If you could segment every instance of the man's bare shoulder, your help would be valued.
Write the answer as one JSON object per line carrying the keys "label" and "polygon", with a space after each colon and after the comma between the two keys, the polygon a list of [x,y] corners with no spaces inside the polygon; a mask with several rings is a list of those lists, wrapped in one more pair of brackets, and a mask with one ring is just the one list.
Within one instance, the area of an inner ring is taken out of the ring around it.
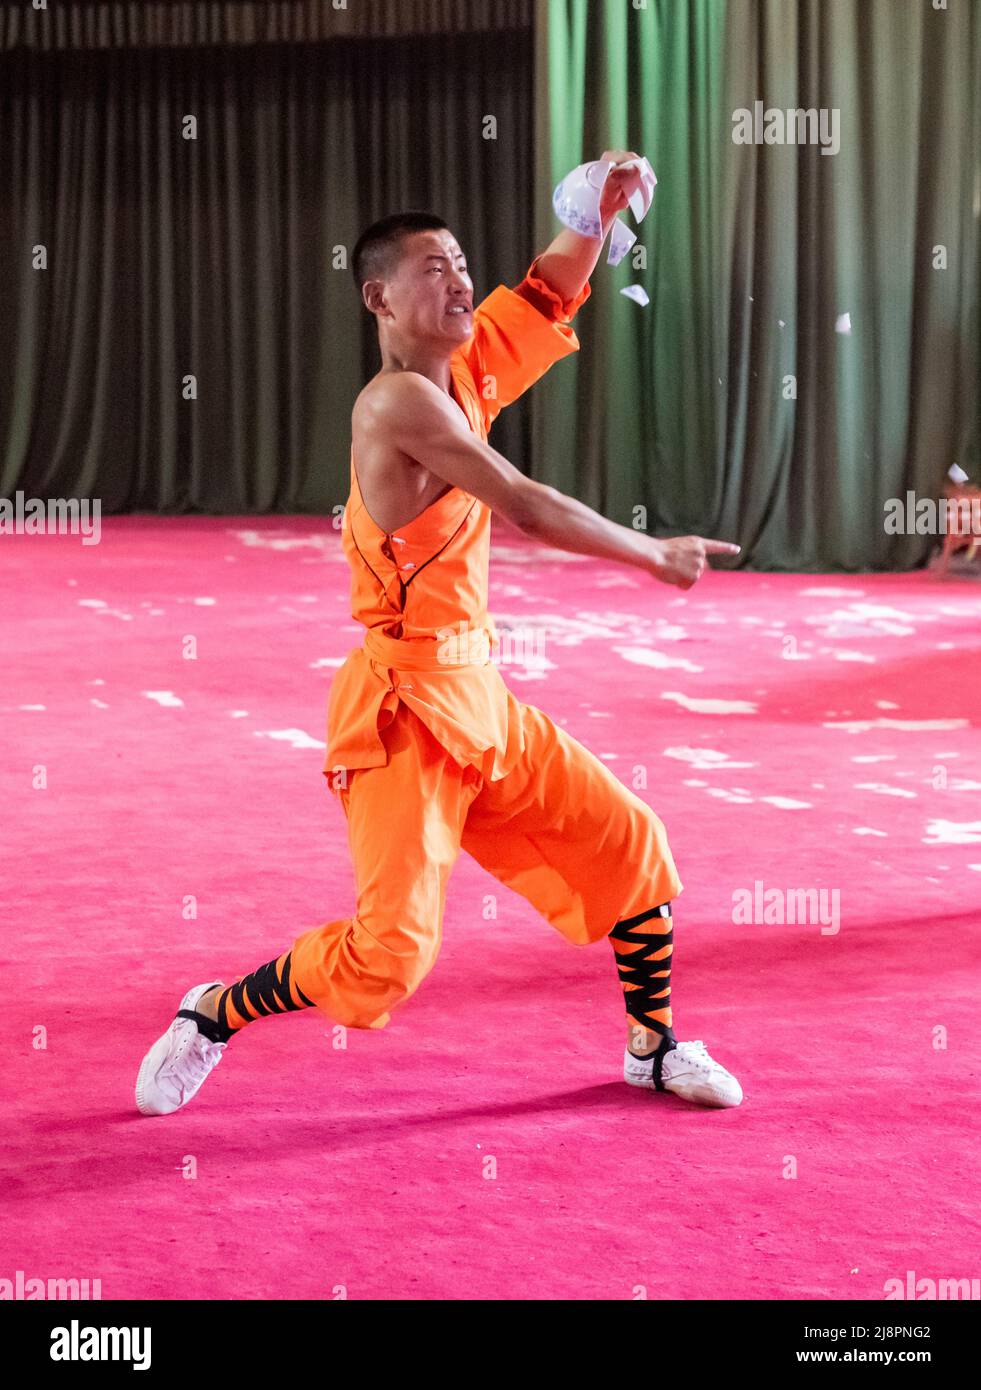
{"label": "man's bare shoulder", "polygon": [[356,401],[352,416],[352,441],[361,458],[369,448],[377,458],[391,459],[396,454],[406,463],[411,461],[419,467],[421,458],[428,458],[439,439],[469,433],[469,426],[463,412],[451,396],[422,374],[412,371],[378,373],[362,391]]}
{"label": "man's bare shoulder", "polygon": [[369,424],[376,427],[388,421],[404,419],[407,412],[430,411],[436,408],[452,408],[453,401],[449,394],[440,390],[431,380],[416,371],[402,371],[378,373],[361,391],[355,402],[352,418],[356,425]]}
{"label": "man's bare shoulder", "polygon": [[358,395],[352,417],[352,440],[358,467],[358,478],[365,504],[372,518],[386,529],[396,529],[414,517],[449,489],[449,484],[419,462],[413,438],[428,429],[428,423],[413,405],[428,400],[437,404],[442,393],[430,380],[415,372],[389,372],[376,375]]}

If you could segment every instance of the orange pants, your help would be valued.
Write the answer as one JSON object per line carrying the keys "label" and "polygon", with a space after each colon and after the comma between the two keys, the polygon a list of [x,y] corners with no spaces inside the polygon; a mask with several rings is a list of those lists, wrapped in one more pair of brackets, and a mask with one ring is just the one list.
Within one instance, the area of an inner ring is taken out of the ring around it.
{"label": "orange pants", "polygon": [[357,891],[355,916],[326,923],[300,936],[293,945],[292,970],[296,985],[333,1021],[355,1028],[382,1028],[389,1022],[390,1010],[413,993],[431,969],[439,952],[448,879],[462,847],[502,883],[524,896],[542,916],[573,943],[586,944],[608,935],[618,920],[673,900],[682,890],[661,819],[599,760],[534,706],[520,706],[525,746],[520,762],[500,780],[486,783],[479,769],[459,766],[407,705],[400,703],[390,724],[382,732],[389,755],[388,766],[355,770],[340,794],[347,820]]}

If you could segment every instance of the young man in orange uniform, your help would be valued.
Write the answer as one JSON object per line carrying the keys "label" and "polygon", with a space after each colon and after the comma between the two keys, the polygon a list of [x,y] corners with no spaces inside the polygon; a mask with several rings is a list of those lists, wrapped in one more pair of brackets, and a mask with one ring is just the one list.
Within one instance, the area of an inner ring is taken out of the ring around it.
{"label": "young man in orange uniform", "polygon": [[[607,520],[583,504],[524,476],[486,442],[493,418],[580,343],[569,323],[585,300],[603,242],[564,228],[515,289],[499,286],[475,310],[464,253],[440,217],[408,212],[376,222],[358,239],[352,267],[364,304],[377,320],[383,368],[360,394],[353,413],[350,490],[341,539],[352,573],[352,613],[366,628],[363,646],[352,651],[330,687],[326,775],[345,812],[357,887],[356,913],[304,933],[284,953],[230,986],[206,983],[187,991],[174,1022],[144,1057],[136,1087],[137,1107],[146,1115],[172,1114],[194,1095],[236,1032],[257,1018],[314,1006],[349,1028],[380,1028],[426,977],[439,951],[447,883],[461,848],[528,901],[568,940],[582,945],[610,937],[624,990],[629,1035],[623,1077],[629,1083],[715,1107],[740,1104],[740,1085],[703,1047],[675,1040],[671,1013],[672,901],[683,890],[660,818],[599,760],[536,708],[516,701],[491,657],[497,634],[487,604],[491,512],[548,545],[639,567],[655,578],[687,590],[702,574],[708,553],[736,554],[739,546],[693,536],[661,541]],[[602,158],[613,162],[600,207],[604,233],[629,198],[628,151],[609,151]]]}

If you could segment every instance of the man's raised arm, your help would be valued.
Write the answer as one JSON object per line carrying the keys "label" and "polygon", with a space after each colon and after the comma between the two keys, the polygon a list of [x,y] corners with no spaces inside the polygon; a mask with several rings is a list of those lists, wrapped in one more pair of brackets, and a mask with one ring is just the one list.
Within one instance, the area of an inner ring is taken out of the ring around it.
{"label": "man's raised arm", "polygon": [[566,302],[574,301],[583,290],[598,262],[612,218],[629,205],[629,193],[633,186],[634,171],[622,170],[617,167],[641,159],[634,151],[610,150],[603,153],[600,161],[613,163],[615,167],[609,172],[600,204],[600,213],[603,236],[599,238],[585,236],[565,227],[535,261],[536,274]]}

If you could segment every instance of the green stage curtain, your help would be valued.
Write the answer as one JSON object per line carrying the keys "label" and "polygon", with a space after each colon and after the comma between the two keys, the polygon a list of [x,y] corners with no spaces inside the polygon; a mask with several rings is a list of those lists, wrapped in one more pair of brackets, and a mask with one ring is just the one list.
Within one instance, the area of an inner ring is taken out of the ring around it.
{"label": "green stage curtain", "polygon": [[[85,46],[13,47],[0,54],[0,311],[6,351],[0,382],[0,495],[100,498],[104,512],[329,512],[348,497],[351,409],[358,393],[379,365],[374,321],[362,308],[345,258],[370,221],[405,207],[431,209],[446,218],[468,255],[478,295],[521,279],[533,256],[534,43],[530,4],[478,5],[485,17],[525,16],[524,27],[474,31],[462,6],[455,29],[420,36],[281,43],[226,42],[206,47]],[[525,467],[530,420],[525,400],[502,414],[494,444]],[[236,11],[311,10],[311,5],[173,6],[241,19]],[[181,138],[186,115],[197,118],[197,140]],[[75,5],[72,11],[138,9],[142,6]],[[186,375],[197,378],[197,400],[182,398]],[[47,248],[47,270],[31,267],[37,245]]]}
{"label": "green stage curtain", "polygon": [[[661,182],[639,240],[647,264],[597,267],[593,296],[575,323],[584,346],[496,424],[491,441],[520,467],[624,522],[664,534],[693,531],[739,540],[744,563],[766,568],[910,567],[924,561],[934,539],[886,535],[882,507],[889,497],[937,495],[951,463],[981,476],[978,289],[981,276],[981,3],[957,0],[936,11],[931,0],[645,0],[379,0],[335,11],[329,2],[161,3],[52,3],[46,16],[25,4],[0,3],[0,323],[8,349],[0,383],[0,495],[100,497],[105,511],[327,512],[347,496],[351,404],[377,363],[374,328],[339,260],[368,221],[402,206],[429,207],[445,215],[468,253],[480,294],[516,280],[557,229],[550,192],[572,166],[620,143],[648,154]],[[732,143],[733,112],[761,100],[766,108],[837,108],[841,149]],[[617,292],[634,281],[653,299],[644,310]],[[197,117],[197,141],[181,138],[184,116]],[[186,375],[197,377],[198,400],[181,398]],[[31,268],[36,245],[47,248],[47,270]],[[834,331],[847,312],[852,333]]]}
{"label": "green stage curtain", "polygon": [[[981,482],[979,275],[981,267],[981,3],[953,0],[937,11],[930,0],[681,0],[549,0],[538,48],[549,56],[549,94],[539,109],[540,178],[554,184],[573,166],[619,144],[648,155],[659,179],[652,210],[638,230],[647,268],[600,266],[582,322],[583,351],[561,377],[547,382],[533,409],[534,473],[628,524],[642,505],[651,531],[722,536],[745,547],[741,561],[763,569],[907,568],[923,562],[936,540],[886,534],[883,503],[890,497],[937,496],[953,462]],[[818,145],[734,144],[733,113],[760,100],[766,108],[838,108],[840,152],[825,156]],[[646,287],[652,302],[642,309],[618,293],[632,281]],[[935,247],[945,247],[947,269],[934,268]],[[847,313],[852,333],[835,331]]]}

